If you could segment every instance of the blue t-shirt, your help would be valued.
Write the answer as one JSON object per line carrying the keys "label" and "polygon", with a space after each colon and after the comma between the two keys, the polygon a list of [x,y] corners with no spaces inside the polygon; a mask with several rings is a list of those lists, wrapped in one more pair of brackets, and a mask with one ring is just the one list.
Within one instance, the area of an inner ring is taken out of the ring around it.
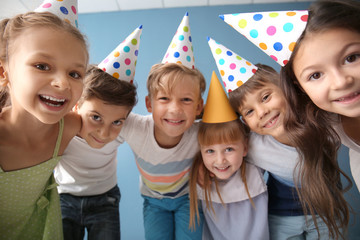
{"label": "blue t-shirt", "polygon": [[302,207],[295,187],[291,187],[285,184],[278,180],[270,173],[267,181],[269,201],[268,199],[268,210],[269,214],[273,215],[284,216],[299,216],[304,215]]}

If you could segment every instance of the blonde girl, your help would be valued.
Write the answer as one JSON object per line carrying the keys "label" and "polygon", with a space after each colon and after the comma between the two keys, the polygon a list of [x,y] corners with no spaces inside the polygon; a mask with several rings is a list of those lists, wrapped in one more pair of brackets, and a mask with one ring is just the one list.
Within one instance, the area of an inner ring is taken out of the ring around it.
{"label": "blonde girl", "polygon": [[86,70],[88,59],[87,47],[83,36],[78,30],[51,13],[38,13],[31,12],[2,20],[0,24],[0,81],[1,85],[0,144],[0,233],[1,239],[62,239],[62,230],[59,200],[53,176],[53,170],[68,143],[80,129],[81,121],[79,117],[68,113],[81,96],[83,85],[83,79]]}

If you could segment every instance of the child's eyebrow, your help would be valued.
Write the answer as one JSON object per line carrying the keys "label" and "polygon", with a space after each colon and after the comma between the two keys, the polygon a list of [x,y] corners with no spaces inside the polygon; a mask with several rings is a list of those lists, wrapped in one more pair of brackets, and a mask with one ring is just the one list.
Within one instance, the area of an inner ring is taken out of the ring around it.
{"label": "child's eyebrow", "polygon": [[91,110],[90,112],[96,114],[100,116],[102,116],[102,114],[95,110]]}

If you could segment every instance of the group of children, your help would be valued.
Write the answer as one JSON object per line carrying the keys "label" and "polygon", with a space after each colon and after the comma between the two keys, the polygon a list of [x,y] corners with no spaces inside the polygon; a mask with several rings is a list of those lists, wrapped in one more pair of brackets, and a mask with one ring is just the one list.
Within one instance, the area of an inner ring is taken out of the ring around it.
{"label": "group of children", "polygon": [[[352,183],[339,167],[336,156],[341,143],[349,147],[352,175],[359,188],[360,178],[360,138],[358,124],[360,117],[360,76],[358,72],[360,51],[360,3],[352,0],[321,0],[312,4],[308,12],[287,12],[284,18],[298,16],[305,24],[298,35],[289,40],[295,43],[286,58],[278,57],[272,51],[271,58],[281,61],[281,74],[265,64],[252,64],[210,38],[209,44],[228,94],[228,98],[214,72],[205,106],[202,97],[207,83],[201,72],[195,68],[187,13],[183,19],[162,62],[152,67],[147,80],[146,108],[151,115],[143,116],[130,112],[137,102],[136,89],[133,83],[142,26],[138,28],[98,65],[88,66],[88,53],[85,39],[78,29],[49,11],[31,12],[1,21],[0,56],[0,233],[2,239],[83,239],[85,228],[93,239],[120,239],[119,203],[120,195],[116,175],[116,155],[118,146],[126,140],[133,151],[140,176],[140,191],[144,201],[143,210],[145,239],[346,239],[346,232],[349,221],[349,206],[342,195]],[[268,13],[233,14],[235,22],[250,16],[252,20],[259,21]],[[342,187],[340,175],[345,175],[350,184]],[[282,23],[285,32],[291,32],[292,26]],[[264,181],[263,171],[269,172],[267,186]],[[272,45],[279,51],[280,42]],[[266,32],[274,34],[273,28],[268,28]],[[259,47],[266,50],[262,42]],[[231,26],[243,26],[237,23]]]}

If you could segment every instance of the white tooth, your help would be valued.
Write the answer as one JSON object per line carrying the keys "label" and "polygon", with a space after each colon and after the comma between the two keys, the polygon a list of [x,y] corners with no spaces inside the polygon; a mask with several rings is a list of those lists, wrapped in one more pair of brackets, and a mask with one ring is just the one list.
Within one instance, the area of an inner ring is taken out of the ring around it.
{"label": "white tooth", "polygon": [[53,107],[59,107],[61,105],[59,104],[45,103],[46,104]]}
{"label": "white tooth", "polygon": [[42,95],[42,97],[48,100],[60,102],[65,102],[65,99],[58,99],[50,96]]}
{"label": "white tooth", "polygon": [[180,120],[178,121],[169,120],[169,122],[173,123],[177,123],[182,122]]}

